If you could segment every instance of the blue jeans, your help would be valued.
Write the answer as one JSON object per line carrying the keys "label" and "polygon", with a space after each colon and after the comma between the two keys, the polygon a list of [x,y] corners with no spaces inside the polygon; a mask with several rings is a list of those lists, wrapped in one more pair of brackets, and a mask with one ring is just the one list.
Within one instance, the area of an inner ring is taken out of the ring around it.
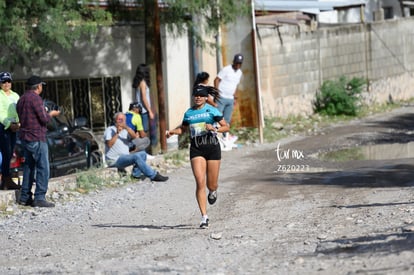
{"label": "blue jeans", "polygon": [[0,151],[2,155],[1,169],[2,173],[3,176],[6,177],[10,176],[10,162],[12,158],[14,149],[16,142],[16,133],[11,131],[10,129],[5,130],[3,124],[0,124]]}
{"label": "blue jeans", "polygon": [[150,125],[149,118],[149,113],[147,112],[145,113],[141,113],[142,124],[145,132],[147,133],[149,130],[149,123]]}
{"label": "blue jeans", "polygon": [[135,177],[140,177],[142,174],[151,179],[155,177],[157,172],[153,169],[146,163],[147,153],[144,151],[139,151],[134,153],[126,155],[121,155],[117,160],[112,166],[117,168],[122,169],[131,165],[133,165],[132,175]]}
{"label": "blue jeans", "polygon": [[217,102],[218,104],[217,109],[223,114],[225,121],[229,124],[230,124],[233,111],[234,107],[234,99],[223,98],[219,98],[221,99]]}
{"label": "blue jeans", "polygon": [[46,142],[36,141],[32,142],[22,140],[22,144],[24,149],[24,153],[25,161],[23,167],[23,179],[20,198],[20,201],[25,202],[32,198],[32,194],[31,190],[35,179],[36,185],[34,196],[34,200],[45,200],[46,193],[48,189],[48,183],[50,171],[48,155],[48,146]]}

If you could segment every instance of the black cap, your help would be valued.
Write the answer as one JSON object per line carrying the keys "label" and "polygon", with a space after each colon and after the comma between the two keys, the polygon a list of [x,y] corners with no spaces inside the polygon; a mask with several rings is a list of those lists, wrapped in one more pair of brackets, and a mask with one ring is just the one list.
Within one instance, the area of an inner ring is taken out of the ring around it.
{"label": "black cap", "polygon": [[243,62],[243,55],[241,54],[237,54],[234,56],[233,63],[236,64],[242,64]]}
{"label": "black cap", "polygon": [[12,81],[12,77],[10,73],[8,72],[1,72],[0,75],[0,82],[2,82],[8,80]]}
{"label": "black cap", "polygon": [[45,81],[44,83],[43,80],[38,76],[34,75],[32,76],[27,80],[26,85],[29,86],[34,86],[39,84],[46,85]]}
{"label": "black cap", "polygon": [[134,108],[140,108],[140,103],[136,102],[132,102],[131,104],[130,102],[129,108],[130,110]]}
{"label": "black cap", "polygon": [[129,109],[130,111],[134,109],[135,108],[137,108],[139,113],[143,112],[142,111],[142,107],[141,103],[137,102],[132,102],[131,104],[130,102]]}
{"label": "black cap", "polygon": [[200,96],[207,97],[209,93],[209,88],[207,86],[201,85],[196,85],[198,86],[194,87],[192,94],[194,96]]}

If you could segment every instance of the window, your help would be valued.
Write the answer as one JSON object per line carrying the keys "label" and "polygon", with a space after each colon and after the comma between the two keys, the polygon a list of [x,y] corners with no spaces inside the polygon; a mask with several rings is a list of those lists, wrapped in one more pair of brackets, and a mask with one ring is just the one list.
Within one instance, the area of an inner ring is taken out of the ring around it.
{"label": "window", "polygon": [[393,9],[392,7],[383,7],[384,13],[384,19],[392,19],[394,18],[394,14]]}

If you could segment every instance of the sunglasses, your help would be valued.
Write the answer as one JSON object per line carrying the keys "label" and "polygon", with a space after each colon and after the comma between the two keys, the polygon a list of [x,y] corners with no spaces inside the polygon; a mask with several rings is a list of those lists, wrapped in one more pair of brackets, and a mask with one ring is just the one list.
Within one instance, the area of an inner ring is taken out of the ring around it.
{"label": "sunglasses", "polygon": [[0,83],[4,84],[7,83],[11,83],[11,80],[5,80]]}

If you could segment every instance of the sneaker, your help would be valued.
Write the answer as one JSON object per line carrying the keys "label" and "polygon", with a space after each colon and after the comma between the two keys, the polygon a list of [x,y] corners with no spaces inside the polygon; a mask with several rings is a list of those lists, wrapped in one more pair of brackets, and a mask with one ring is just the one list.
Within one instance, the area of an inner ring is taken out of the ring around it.
{"label": "sneaker", "polygon": [[233,143],[234,143],[238,140],[238,136],[230,135],[229,134],[228,140],[232,142]]}
{"label": "sneaker", "polygon": [[219,138],[220,147],[221,151],[231,151],[232,149],[232,143],[228,141],[224,138],[220,139]]}
{"label": "sneaker", "polygon": [[33,207],[55,207],[55,204],[47,201],[45,200],[34,200],[33,203]]}
{"label": "sneaker", "polygon": [[25,206],[32,206],[33,204],[33,200],[34,199],[30,198],[26,201],[21,201],[20,199],[17,203],[20,205]]}
{"label": "sneaker", "polygon": [[157,172],[155,176],[152,180],[152,181],[163,182],[167,181],[169,178],[170,177],[163,176]]}
{"label": "sneaker", "polygon": [[215,203],[217,199],[217,192],[216,190],[214,191],[211,192],[211,190],[208,195],[208,201],[210,205],[211,203],[211,205]]}
{"label": "sneaker", "polygon": [[206,220],[202,220],[200,224],[200,229],[208,229],[209,225],[208,223],[209,221],[208,217]]}
{"label": "sneaker", "polygon": [[155,159],[155,156],[151,155],[147,153],[147,160],[151,160]]}
{"label": "sneaker", "polygon": [[131,179],[135,179],[141,181],[145,180],[146,176],[144,175],[137,176],[131,175]]}

